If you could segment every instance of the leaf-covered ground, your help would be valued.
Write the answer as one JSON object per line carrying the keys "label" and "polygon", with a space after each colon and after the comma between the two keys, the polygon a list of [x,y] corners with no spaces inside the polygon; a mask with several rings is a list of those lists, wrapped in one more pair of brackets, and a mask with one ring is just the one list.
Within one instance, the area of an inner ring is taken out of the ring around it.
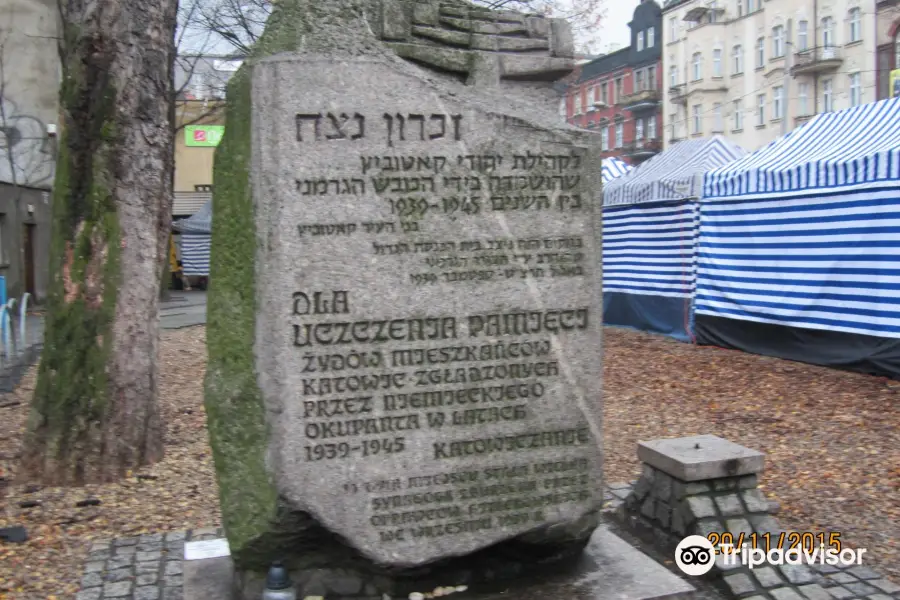
{"label": "leaf-covered ground", "polygon": [[[605,436],[607,481],[628,481],[637,475],[636,443],[640,440],[711,432],[767,453],[764,491],[782,503],[781,523],[796,530],[839,531],[850,545],[868,548],[871,564],[900,582],[900,382],[712,348],[691,347],[665,338],[607,328],[605,342]],[[23,524],[31,537],[26,544],[0,544],[0,598],[18,600],[75,598],[87,549],[93,539],[219,525],[217,495],[202,406],[202,382],[206,360],[203,327],[163,333],[162,354],[162,404],[168,427],[165,460],[120,483],[74,489],[38,489],[12,485],[28,401],[35,378],[31,372],[16,393],[0,398],[0,490],[0,527]],[[101,503],[77,509],[76,502],[97,499]]]}

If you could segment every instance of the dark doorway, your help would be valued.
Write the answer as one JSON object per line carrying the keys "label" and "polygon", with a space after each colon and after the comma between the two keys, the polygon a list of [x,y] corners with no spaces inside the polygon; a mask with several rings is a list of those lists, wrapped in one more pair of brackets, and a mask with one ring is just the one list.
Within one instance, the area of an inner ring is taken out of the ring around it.
{"label": "dark doorway", "polygon": [[25,224],[23,234],[24,264],[24,277],[25,291],[31,295],[31,301],[34,302],[35,292],[35,267],[34,248],[35,228],[35,224]]}

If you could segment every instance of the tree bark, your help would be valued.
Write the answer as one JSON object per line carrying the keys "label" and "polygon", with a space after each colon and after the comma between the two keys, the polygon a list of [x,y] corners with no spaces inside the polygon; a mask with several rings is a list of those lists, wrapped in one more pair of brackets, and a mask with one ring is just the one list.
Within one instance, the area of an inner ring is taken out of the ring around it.
{"label": "tree bark", "polygon": [[158,403],[159,286],[170,226],[171,173],[174,148],[170,108],[171,72],[177,0],[61,0],[63,80],[60,97],[63,128],[54,189],[50,287],[43,354],[28,422],[22,458],[22,478],[56,486],[113,481],[133,468],[161,459],[163,430]]}

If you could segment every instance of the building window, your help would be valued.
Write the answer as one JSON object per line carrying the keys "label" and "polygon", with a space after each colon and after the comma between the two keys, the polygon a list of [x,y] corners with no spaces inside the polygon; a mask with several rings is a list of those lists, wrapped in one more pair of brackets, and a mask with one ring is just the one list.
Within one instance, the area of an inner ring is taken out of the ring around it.
{"label": "building window", "polygon": [[856,42],[861,40],[861,13],[860,8],[852,8],[849,12],[849,42]]}
{"label": "building window", "polygon": [[606,82],[602,82],[604,83],[601,83],[601,96],[600,101],[605,105],[608,101],[608,85]]}
{"label": "building window", "polygon": [[801,116],[805,116],[809,114],[808,95],[808,83],[799,83],[798,88],[798,114]]}
{"label": "building window", "polygon": [[722,58],[722,53],[721,49],[713,49],[713,70],[712,77],[722,77],[722,64],[721,66]]}
{"label": "building window", "polygon": [[623,78],[617,78],[614,83],[615,83],[614,94],[614,103],[618,103],[622,99],[623,95]]}
{"label": "building window", "polygon": [[609,151],[609,127],[605,126],[602,126],[601,135],[601,151]]}
{"label": "building window", "polygon": [[831,112],[833,109],[833,85],[831,79],[823,80],[822,89],[823,111],[826,112]]}
{"label": "building window", "polygon": [[650,140],[656,139],[657,135],[656,126],[657,126],[656,117],[654,114],[653,116],[649,117],[647,121],[647,138]]}
{"label": "building window", "polygon": [[670,126],[669,125],[670,133],[670,140],[676,140],[676,122],[677,114],[672,112],[669,116],[669,120]]}
{"label": "building window", "polygon": [[671,17],[669,23],[669,37],[670,37],[669,41],[672,42],[677,41],[678,37],[678,25],[676,17]]}
{"label": "building window", "polygon": [[655,28],[652,26],[647,29],[646,42],[646,48],[650,48],[654,47],[655,43]]}
{"label": "building window", "polygon": [[638,92],[644,90],[644,74],[643,70],[635,70],[634,75],[635,79],[634,92]]}
{"label": "building window", "polygon": [[830,17],[826,17],[821,20],[822,26],[822,46],[828,48],[833,47],[835,43],[834,36],[834,20]]}
{"label": "building window", "polygon": [[797,47],[798,51],[804,51],[808,49],[808,22],[804,20],[798,21],[797,38]]}
{"label": "building window", "polygon": [[743,64],[742,45],[737,45],[733,47],[733,74],[739,74],[743,73]]}
{"label": "building window", "polygon": [[736,0],[736,12],[738,17],[739,17],[743,16],[744,12],[743,13],[744,5],[743,0]]}
{"label": "building window", "polygon": [[670,66],[670,87],[674,87],[678,85],[678,71],[677,66],[672,65],[674,66]]}
{"label": "building window", "polygon": [[733,130],[737,131],[742,130],[743,126],[743,113],[742,100],[738,99],[733,102]]}
{"label": "building window", "polygon": [[765,44],[765,39],[761,37],[757,39],[756,48],[756,68],[763,68],[765,61],[765,54],[764,50]]}
{"label": "building window", "polygon": [[899,30],[895,37],[894,44],[894,69],[900,68],[900,32]]}
{"label": "building window", "polygon": [[637,44],[636,42],[637,47],[637,51],[641,52],[644,48],[644,31],[641,31],[637,33]]}
{"label": "building window", "polygon": [[593,104],[596,104],[602,101],[601,90],[600,86],[596,85],[593,88]]}
{"label": "building window", "polygon": [[747,0],[747,12],[748,14],[754,12],[755,8],[756,8],[756,4],[755,0]]}
{"label": "building window", "polygon": [[773,48],[773,58],[784,57],[784,48],[785,44],[784,33],[784,27],[780,25],[773,28],[772,32]]}
{"label": "building window", "polygon": [[656,91],[657,87],[656,66],[650,66],[647,70],[647,89]]}
{"label": "building window", "polygon": [[568,117],[567,110],[567,103],[566,98],[561,98],[559,106],[559,115],[564,118]]}
{"label": "building window", "polygon": [[862,103],[862,90],[861,88],[860,73],[854,73],[849,75],[850,85],[849,84],[850,92],[850,106],[857,106]]}
{"label": "building window", "polygon": [[713,133],[718,133],[723,131],[722,108],[721,103],[715,103],[713,109]]}
{"label": "building window", "polygon": [[692,134],[701,134],[701,105],[697,104],[692,106]]}
{"label": "building window", "polygon": [[615,123],[615,147],[620,149],[623,145],[623,141],[624,125],[622,121]]}
{"label": "building window", "polygon": [[644,137],[644,121],[641,119],[637,119],[635,122],[635,140],[642,140]]}
{"label": "building window", "polygon": [[702,79],[702,53],[694,53],[692,57],[692,61],[693,79],[694,81]]}
{"label": "building window", "polygon": [[757,126],[765,126],[765,112],[766,98],[765,94],[761,94],[757,96]]}
{"label": "building window", "polygon": [[573,111],[575,115],[580,115],[582,112],[582,101],[581,92],[577,91],[574,97],[574,104]]}
{"label": "building window", "polygon": [[783,86],[777,86],[773,88],[773,119],[780,119],[784,117],[784,99],[783,94],[784,90]]}

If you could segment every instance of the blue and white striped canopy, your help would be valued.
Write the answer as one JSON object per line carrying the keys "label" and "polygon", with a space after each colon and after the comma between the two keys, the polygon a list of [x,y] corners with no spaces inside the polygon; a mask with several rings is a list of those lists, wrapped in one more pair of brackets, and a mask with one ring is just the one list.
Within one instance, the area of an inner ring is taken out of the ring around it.
{"label": "blue and white striped canopy", "polygon": [[181,236],[181,252],[184,275],[203,276],[209,276],[211,236],[207,234],[185,234]]}
{"label": "blue and white striped canopy", "polygon": [[697,269],[695,308],[697,314],[807,328],[900,339],[900,99],[893,99],[814,117],[809,123],[739,161],[706,175],[704,186],[706,194],[700,207],[700,236]]}
{"label": "blue and white striped canopy", "polygon": [[704,198],[733,197],[752,198],[776,195],[780,197],[808,193],[810,189],[823,189],[831,193],[850,188],[876,187],[887,181],[900,181],[900,97],[818,115],[806,124],[742,159],[712,170],[704,180]]}
{"label": "blue and white striped canopy", "polygon": [[177,220],[172,225],[175,230],[184,233],[211,234],[212,206],[212,201],[210,200],[205,204],[194,214],[187,218]]}
{"label": "blue and white striped canopy", "polygon": [[747,151],[719,135],[711,138],[684,141],[676,144],[640,165],[626,175],[610,181],[603,191],[603,206],[609,206],[626,204],[675,200],[700,196],[703,175],[707,172],[727,164],[745,155]]}
{"label": "blue and white striped canopy", "polygon": [[605,184],[612,180],[625,174],[634,169],[634,167],[615,157],[602,158],[602,182]]}

